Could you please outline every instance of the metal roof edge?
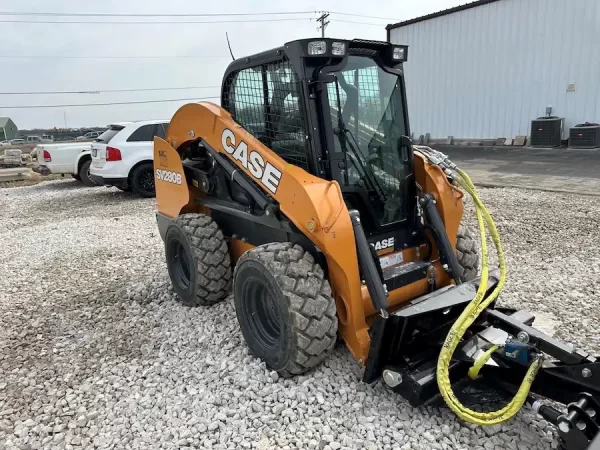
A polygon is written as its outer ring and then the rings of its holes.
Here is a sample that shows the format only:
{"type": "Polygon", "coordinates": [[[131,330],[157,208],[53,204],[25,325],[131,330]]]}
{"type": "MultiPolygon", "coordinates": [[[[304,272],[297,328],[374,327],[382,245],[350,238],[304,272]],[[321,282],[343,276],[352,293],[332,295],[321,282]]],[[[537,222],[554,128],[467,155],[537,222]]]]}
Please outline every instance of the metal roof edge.
{"type": "Polygon", "coordinates": [[[389,24],[385,27],[389,34],[390,30],[421,22],[435,18],[440,17],[462,11],[476,7],[499,1],[500,0],[477,0],[475,1],[433,13],[393,24],[389,24]]]}

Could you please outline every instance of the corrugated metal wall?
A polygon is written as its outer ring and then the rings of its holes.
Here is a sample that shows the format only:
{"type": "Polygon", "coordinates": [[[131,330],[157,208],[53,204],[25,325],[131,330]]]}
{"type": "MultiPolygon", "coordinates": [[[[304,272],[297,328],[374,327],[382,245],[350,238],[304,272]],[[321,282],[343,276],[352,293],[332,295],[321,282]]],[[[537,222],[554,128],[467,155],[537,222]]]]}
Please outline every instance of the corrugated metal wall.
{"type": "Polygon", "coordinates": [[[414,135],[429,133],[435,138],[450,136],[476,139],[506,137],[510,139],[518,135],[529,135],[530,120],[545,114],[546,105],[553,105],[553,115],[566,118],[564,137],[568,137],[568,127],[587,121],[600,122],[600,0],[500,0],[496,2],[390,30],[390,42],[409,45],[408,62],[404,64],[406,77],[411,129],[414,135]],[[567,85],[575,82],[575,92],[567,92],[567,85]]]}

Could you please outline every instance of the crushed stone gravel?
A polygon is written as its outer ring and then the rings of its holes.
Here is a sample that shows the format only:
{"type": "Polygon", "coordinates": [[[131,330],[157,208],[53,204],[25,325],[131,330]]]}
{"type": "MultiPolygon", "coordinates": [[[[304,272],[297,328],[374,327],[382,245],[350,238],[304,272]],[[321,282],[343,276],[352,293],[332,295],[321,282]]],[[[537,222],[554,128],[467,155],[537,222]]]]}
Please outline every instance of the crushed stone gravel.
{"type": "MultiPolygon", "coordinates": [[[[557,442],[552,426],[526,410],[506,424],[484,428],[462,423],[446,408],[413,408],[381,384],[367,385],[360,382],[361,369],[340,344],[322,366],[303,376],[284,380],[250,355],[239,331],[231,298],[213,307],[187,308],[177,303],[168,278],[162,243],[155,224],[153,199],[141,199],[114,189],[84,188],[77,182],[60,180],[27,187],[0,190],[0,268],[0,449],[105,449],[173,449],[177,448],[252,449],[510,449],[515,450],[556,448],[557,442]]],[[[481,196],[495,217],[511,271],[501,304],[526,308],[542,314],[545,331],[600,355],[600,324],[598,297],[600,258],[596,250],[599,237],[600,198],[509,189],[480,189],[481,196]]]]}

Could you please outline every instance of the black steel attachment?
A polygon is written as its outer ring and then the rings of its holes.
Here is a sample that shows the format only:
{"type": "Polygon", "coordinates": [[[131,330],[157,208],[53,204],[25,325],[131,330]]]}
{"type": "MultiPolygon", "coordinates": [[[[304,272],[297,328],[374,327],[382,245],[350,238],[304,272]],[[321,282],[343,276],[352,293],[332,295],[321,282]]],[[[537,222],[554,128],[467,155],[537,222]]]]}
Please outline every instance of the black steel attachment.
{"type": "MultiPolygon", "coordinates": [[[[502,345],[501,349],[493,354],[494,364],[485,364],[480,373],[483,383],[514,393],[521,383],[531,362],[540,354],[546,355],[546,360],[535,378],[530,393],[567,405],[565,413],[532,397],[528,400],[533,410],[557,427],[562,448],[566,450],[600,450],[600,359],[555,339],[532,327],[534,316],[528,312],[490,306],[466,332],[462,343],[453,356],[449,369],[451,382],[464,382],[468,369],[482,352],[492,344],[502,345]],[[524,349],[523,354],[514,349],[524,349]]],[[[363,378],[364,382],[373,382],[381,376],[386,385],[404,397],[414,407],[434,399],[438,394],[436,375],[437,361],[442,344],[451,326],[476,294],[480,281],[477,279],[460,285],[443,288],[414,300],[401,309],[390,314],[388,318],[376,317],[371,328],[372,342],[363,378]]],[[[496,287],[499,278],[496,271],[490,276],[486,297],[496,287]]]]}
{"type": "Polygon", "coordinates": [[[577,401],[569,404],[567,407],[567,413],[558,417],[558,422],[557,426],[562,445],[565,449],[572,450],[600,450],[600,402],[588,393],[582,393],[577,401]]]}
{"type": "MultiPolygon", "coordinates": [[[[388,319],[384,321],[376,317],[371,327],[371,332],[382,338],[376,342],[372,340],[368,359],[362,381],[369,383],[374,381],[384,374],[387,368],[391,372],[401,374],[404,382],[395,384],[394,389],[415,405],[421,404],[437,392],[435,376],[435,368],[441,345],[451,326],[475,295],[480,282],[479,278],[466,283],[440,289],[411,301],[403,308],[389,315],[388,319]]],[[[499,279],[497,273],[491,273],[488,282],[488,292],[495,287],[499,279]]]]}

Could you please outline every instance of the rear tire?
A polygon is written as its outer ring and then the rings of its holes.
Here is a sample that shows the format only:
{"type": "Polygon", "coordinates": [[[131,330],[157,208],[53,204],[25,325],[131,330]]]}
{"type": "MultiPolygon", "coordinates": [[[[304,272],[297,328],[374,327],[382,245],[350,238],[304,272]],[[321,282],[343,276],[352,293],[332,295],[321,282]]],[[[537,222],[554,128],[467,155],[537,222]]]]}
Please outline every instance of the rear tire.
{"type": "Polygon", "coordinates": [[[72,178],[78,181],[81,181],[81,177],[77,174],[71,174],[72,178]]]}
{"type": "Polygon", "coordinates": [[[149,198],[150,197],[155,197],[155,187],[153,163],[143,163],[136,167],[132,173],[130,179],[130,185],[133,192],[143,197],[149,198]]]}
{"type": "Polygon", "coordinates": [[[97,185],[90,177],[90,166],[92,161],[90,160],[86,160],[81,166],[78,175],[80,179],[84,186],[92,187],[97,185]]]}
{"type": "Polygon", "coordinates": [[[303,373],[317,366],[327,355],[336,343],[338,324],[335,301],[332,296],[330,285],[321,268],[309,253],[305,252],[300,246],[289,243],[273,243],[260,246],[245,253],[238,261],[234,273],[234,299],[238,321],[243,335],[252,354],[266,362],[267,367],[285,377],[303,373]]]}
{"type": "Polygon", "coordinates": [[[175,290],[179,299],[184,305],[193,307],[213,304],[225,299],[231,289],[231,263],[226,240],[216,223],[208,216],[201,214],[185,214],[176,218],[168,227],[165,238],[165,249],[168,272],[175,290]]]}
{"type": "Polygon", "coordinates": [[[456,248],[457,258],[461,269],[460,278],[463,282],[469,281],[475,278],[478,274],[479,262],[479,255],[475,235],[470,228],[462,224],[461,224],[458,231],[456,248]]]}

